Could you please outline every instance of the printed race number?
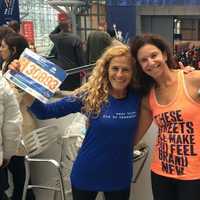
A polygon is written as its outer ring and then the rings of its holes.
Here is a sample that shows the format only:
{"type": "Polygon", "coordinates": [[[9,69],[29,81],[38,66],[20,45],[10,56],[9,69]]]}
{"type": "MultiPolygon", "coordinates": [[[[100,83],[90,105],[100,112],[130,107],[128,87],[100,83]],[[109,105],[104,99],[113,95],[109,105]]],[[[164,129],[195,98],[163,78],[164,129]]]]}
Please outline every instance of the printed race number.
{"type": "Polygon", "coordinates": [[[21,66],[20,67],[20,71],[26,75],[27,76],[39,83],[48,89],[54,92],[60,83],[60,81],[58,80],[50,74],[48,73],[36,64],[32,62],[25,58],[21,58],[20,61],[21,66]]]}

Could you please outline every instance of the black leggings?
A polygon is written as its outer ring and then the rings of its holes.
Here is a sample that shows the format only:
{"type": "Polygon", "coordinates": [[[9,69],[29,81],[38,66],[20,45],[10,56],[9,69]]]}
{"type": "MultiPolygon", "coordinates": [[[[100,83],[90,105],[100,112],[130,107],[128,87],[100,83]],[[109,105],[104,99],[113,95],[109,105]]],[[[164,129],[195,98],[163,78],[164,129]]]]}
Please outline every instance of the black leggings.
{"type": "MultiPolygon", "coordinates": [[[[73,185],[72,188],[73,200],[95,200],[96,196],[97,196],[98,192],[94,191],[90,191],[80,190],[76,188],[73,185]]],[[[127,189],[121,190],[112,191],[108,192],[104,192],[105,200],[129,200],[130,188],[125,188],[127,189]]]]}
{"type": "Polygon", "coordinates": [[[8,179],[7,169],[5,168],[0,167],[0,200],[3,199],[4,193],[4,191],[8,189],[9,187],[7,179],[8,179]]]}
{"type": "MultiPolygon", "coordinates": [[[[4,195],[5,189],[6,191],[9,187],[8,178],[8,170],[7,172],[8,168],[12,174],[13,178],[13,184],[14,188],[12,198],[10,199],[15,200],[21,200],[22,198],[23,191],[25,178],[25,170],[24,161],[24,157],[20,156],[13,156],[7,166],[3,168],[0,168],[0,200],[2,200],[4,195]]],[[[27,193],[27,195],[26,200],[35,200],[35,197],[33,193],[32,189],[29,189],[27,193]]]]}
{"type": "Polygon", "coordinates": [[[160,176],[152,172],[151,171],[152,188],[154,199],[155,200],[199,200],[200,198],[200,180],[179,180],[160,176]]]}

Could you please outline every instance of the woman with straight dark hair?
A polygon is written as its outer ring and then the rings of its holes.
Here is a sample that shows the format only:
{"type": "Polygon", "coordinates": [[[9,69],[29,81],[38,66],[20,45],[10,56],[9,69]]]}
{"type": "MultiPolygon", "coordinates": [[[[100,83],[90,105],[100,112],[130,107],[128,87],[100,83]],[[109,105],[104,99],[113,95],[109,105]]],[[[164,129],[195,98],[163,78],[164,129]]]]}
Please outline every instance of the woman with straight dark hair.
{"type": "Polygon", "coordinates": [[[9,33],[2,38],[0,52],[1,52],[1,56],[4,61],[3,65],[2,66],[2,72],[4,73],[8,70],[8,66],[14,59],[18,59],[23,51],[24,51],[24,49],[29,47],[28,44],[27,40],[21,35],[17,33],[9,33]]]}
{"type": "MultiPolygon", "coordinates": [[[[2,73],[4,74],[8,70],[8,66],[14,59],[18,59],[25,48],[28,48],[28,43],[25,38],[21,35],[17,33],[11,33],[3,37],[0,48],[0,53],[4,61],[2,65],[2,73]]],[[[7,167],[12,174],[13,176],[13,181],[14,189],[12,197],[12,200],[21,200],[22,196],[25,178],[25,172],[24,159],[25,153],[23,148],[19,147],[17,150],[16,154],[17,155],[12,157],[7,167]]],[[[22,132],[22,136],[27,133],[31,132],[32,130],[36,128],[36,123],[31,114],[24,105],[23,99],[24,99],[25,92],[24,92],[18,88],[17,88],[12,84],[10,84],[17,97],[18,102],[20,106],[20,109],[22,113],[23,117],[22,132]]],[[[27,196],[27,200],[34,200],[35,198],[33,194],[32,190],[29,190],[27,196]]]]}

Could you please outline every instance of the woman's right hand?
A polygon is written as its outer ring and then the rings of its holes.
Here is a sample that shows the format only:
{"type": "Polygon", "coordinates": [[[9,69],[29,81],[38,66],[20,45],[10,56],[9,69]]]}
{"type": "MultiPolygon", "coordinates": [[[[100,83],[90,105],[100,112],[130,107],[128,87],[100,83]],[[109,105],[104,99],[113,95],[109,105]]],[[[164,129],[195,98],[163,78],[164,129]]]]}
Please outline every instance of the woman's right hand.
{"type": "Polygon", "coordinates": [[[19,60],[16,59],[14,60],[9,64],[8,69],[15,71],[20,71],[20,64],[19,60]]]}
{"type": "Polygon", "coordinates": [[[195,68],[189,65],[188,66],[184,66],[182,62],[178,62],[179,64],[180,69],[182,69],[184,73],[185,74],[189,74],[194,71],[195,71],[195,68]]]}

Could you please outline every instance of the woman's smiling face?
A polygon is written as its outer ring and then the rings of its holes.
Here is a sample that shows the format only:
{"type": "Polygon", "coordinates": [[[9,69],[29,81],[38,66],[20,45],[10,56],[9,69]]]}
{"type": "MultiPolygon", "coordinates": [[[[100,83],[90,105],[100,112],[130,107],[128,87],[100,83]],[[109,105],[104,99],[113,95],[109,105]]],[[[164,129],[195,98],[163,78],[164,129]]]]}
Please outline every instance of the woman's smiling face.
{"type": "Polygon", "coordinates": [[[138,61],[143,71],[147,74],[153,78],[155,78],[160,75],[161,75],[165,67],[167,67],[167,66],[166,62],[167,58],[166,54],[161,52],[161,50],[155,46],[151,44],[145,44],[145,45],[141,47],[138,51],[137,56],[138,61]]]}
{"type": "Polygon", "coordinates": [[[108,69],[108,76],[111,86],[111,96],[112,94],[116,95],[120,95],[128,91],[127,90],[127,89],[132,79],[133,73],[132,63],[129,56],[118,56],[116,57],[115,57],[110,61],[108,69]]]}

